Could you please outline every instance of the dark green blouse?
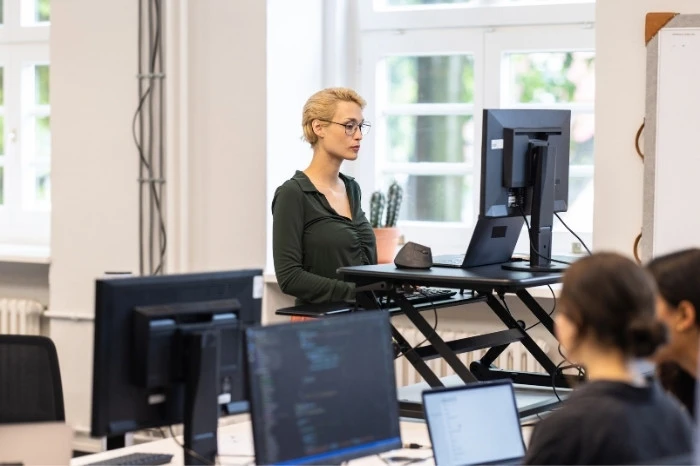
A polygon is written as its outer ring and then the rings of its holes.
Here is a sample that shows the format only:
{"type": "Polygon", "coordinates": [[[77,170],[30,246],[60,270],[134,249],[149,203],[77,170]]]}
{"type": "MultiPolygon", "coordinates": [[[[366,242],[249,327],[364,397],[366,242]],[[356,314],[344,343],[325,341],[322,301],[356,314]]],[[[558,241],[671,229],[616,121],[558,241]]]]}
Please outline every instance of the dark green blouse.
{"type": "Polygon", "coordinates": [[[293,177],[277,188],[272,203],[273,225],[273,257],[278,284],[283,292],[297,298],[297,303],[317,303],[348,300],[354,300],[354,284],[340,281],[335,269],[344,266],[375,264],[377,260],[375,235],[361,207],[361,190],[354,178],[339,174],[345,184],[352,214],[352,220],[337,213],[304,173],[298,170],[293,177]]]}

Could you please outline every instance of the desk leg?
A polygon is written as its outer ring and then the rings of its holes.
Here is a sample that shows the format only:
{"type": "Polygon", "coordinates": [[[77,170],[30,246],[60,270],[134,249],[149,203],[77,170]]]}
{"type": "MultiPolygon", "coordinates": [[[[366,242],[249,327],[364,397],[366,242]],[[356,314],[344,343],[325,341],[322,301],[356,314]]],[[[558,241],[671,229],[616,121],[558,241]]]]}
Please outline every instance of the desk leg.
{"type": "MultiPolygon", "coordinates": [[[[438,377],[430,368],[392,323],[391,328],[392,335],[401,349],[403,354],[425,381],[432,387],[442,387],[444,386],[438,377]]],[[[356,294],[356,300],[365,310],[375,310],[380,311],[381,309],[373,292],[371,291],[365,291],[356,294]]]]}
{"type": "Polygon", "coordinates": [[[533,314],[547,329],[552,335],[555,335],[554,328],[554,322],[548,312],[544,310],[526,289],[522,289],[515,292],[519,298],[533,314]]]}
{"type": "MultiPolygon", "coordinates": [[[[550,376],[555,373],[557,369],[555,364],[551,360],[530,336],[524,330],[509,312],[503,306],[496,298],[493,294],[487,294],[487,304],[510,329],[519,329],[522,334],[521,342],[525,347],[533,356],[540,363],[550,376]]],[[[493,360],[487,363],[489,365],[493,360]]]]}
{"type": "Polygon", "coordinates": [[[452,350],[438,334],[433,329],[433,328],[422,316],[405,297],[391,290],[390,294],[394,302],[398,303],[404,313],[425,338],[430,342],[433,347],[445,361],[465,383],[479,381],[474,375],[462,362],[452,350]]]}

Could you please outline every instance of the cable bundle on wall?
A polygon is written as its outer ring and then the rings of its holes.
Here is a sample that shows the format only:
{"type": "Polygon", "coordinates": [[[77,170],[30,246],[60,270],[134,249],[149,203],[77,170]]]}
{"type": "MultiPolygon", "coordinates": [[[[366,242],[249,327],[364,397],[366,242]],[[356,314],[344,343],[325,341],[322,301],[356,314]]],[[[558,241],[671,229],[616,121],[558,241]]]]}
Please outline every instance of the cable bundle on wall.
{"type": "Polygon", "coordinates": [[[141,275],[148,274],[155,275],[164,273],[167,241],[164,214],[163,198],[165,179],[164,138],[164,73],[162,33],[163,15],[161,0],[138,0],[139,15],[138,22],[138,105],[132,123],[133,138],[138,150],[139,160],[138,188],[139,194],[139,270],[141,275]]]}

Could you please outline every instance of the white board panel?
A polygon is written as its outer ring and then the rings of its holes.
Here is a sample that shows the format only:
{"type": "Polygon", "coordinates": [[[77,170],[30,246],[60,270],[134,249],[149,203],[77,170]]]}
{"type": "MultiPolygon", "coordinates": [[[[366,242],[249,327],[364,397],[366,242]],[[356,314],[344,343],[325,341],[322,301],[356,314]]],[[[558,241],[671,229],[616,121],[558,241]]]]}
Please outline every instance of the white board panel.
{"type": "Polygon", "coordinates": [[[653,234],[652,254],[656,256],[687,247],[700,246],[700,212],[697,195],[700,184],[700,28],[667,28],[659,31],[656,115],[656,137],[655,158],[653,234]]]}

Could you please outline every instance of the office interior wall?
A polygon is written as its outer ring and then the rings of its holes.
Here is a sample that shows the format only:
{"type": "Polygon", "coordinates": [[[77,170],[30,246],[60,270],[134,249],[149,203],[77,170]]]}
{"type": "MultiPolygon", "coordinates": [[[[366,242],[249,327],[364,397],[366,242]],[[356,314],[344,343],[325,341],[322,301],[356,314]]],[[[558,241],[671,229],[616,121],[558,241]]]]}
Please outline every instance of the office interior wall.
{"type": "MultiPolygon", "coordinates": [[[[52,35],[51,39],[53,160],[52,169],[53,200],[50,287],[51,336],[58,346],[68,422],[84,434],[89,427],[92,366],[92,322],[95,278],[107,270],[138,271],[137,154],[131,134],[131,121],[138,102],[136,74],[137,60],[137,1],[126,2],[118,8],[106,0],[67,0],[52,3],[52,35]]],[[[186,5],[188,94],[186,122],[189,139],[188,203],[185,216],[189,233],[186,270],[207,270],[265,266],[266,145],[266,3],[258,0],[227,2],[216,0],[179,3],[186,5]]]]}
{"type": "Polygon", "coordinates": [[[46,264],[18,263],[0,262],[0,298],[7,298],[30,299],[35,300],[48,307],[49,293],[48,276],[49,266],[46,264]]]}
{"type": "Polygon", "coordinates": [[[268,5],[267,20],[267,115],[267,184],[265,204],[260,210],[265,215],[268,234],[266,246],[266,270],[273,273],[271,238],[271,204],[276,188],[293,176],[295,170],[303,170],[311,160],[312,150],[302,138],[303,133],[301,123],[303,105],[310,96],[324,86],[323,56],[325,44],[323,25],[325,7],[334,2],[321,0],[305,0],[305,8],[301,9],[297,3],[286,0],[267,0],[268,5]]]}
{"type": "MultiPolygon", "coordinates": [[[[646,49],[644,41],[645,13],[662,11],[684,13],[700,13],[700,4],[695,0],[635,0],[621,1],[597,0],[596,5],[596,89],[595,115],[596,121],[595,162],[594,244],[595,250],[615,250],[631,256],[635,238],[642,230],[643,162],[636,153],[634,143],[635,135],[645,116],[646,76],[646,49]]],[[[690,150],[687,156],[693,156],[690,150]]]]}
{"type": "Polygon", "coordinates": [[[258,0],[230,1],[212,0],[188,2],[189,42],[189,146],[190,167],[189,244],[190,270],[206,270],[248,267],[263,268],[265,263],[266,145],[266,2],[258,0]]]}

